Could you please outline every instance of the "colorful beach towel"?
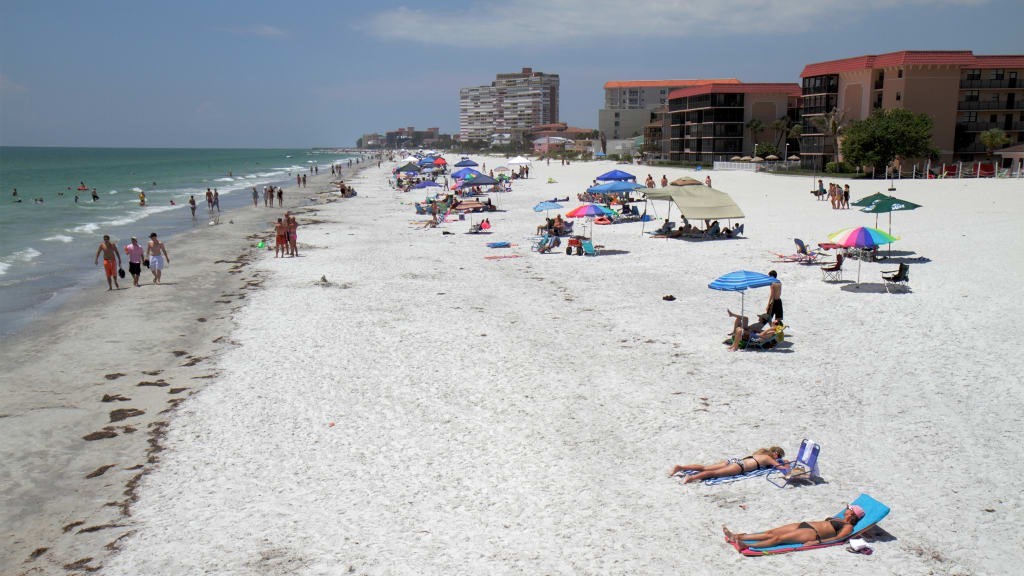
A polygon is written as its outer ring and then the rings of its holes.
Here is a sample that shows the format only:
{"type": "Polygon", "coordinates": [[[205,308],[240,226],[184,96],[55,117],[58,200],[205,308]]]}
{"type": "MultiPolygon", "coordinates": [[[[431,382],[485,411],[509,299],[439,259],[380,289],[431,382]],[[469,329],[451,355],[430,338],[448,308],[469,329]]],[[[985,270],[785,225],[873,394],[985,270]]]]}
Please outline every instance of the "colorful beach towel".
{"type": "Polygon", "coordinates": [[[496,242],[490,242],[486,244],[490,248],[506,248],[511,247],[511,243],[507,241],[500,241],[496,242]]]}

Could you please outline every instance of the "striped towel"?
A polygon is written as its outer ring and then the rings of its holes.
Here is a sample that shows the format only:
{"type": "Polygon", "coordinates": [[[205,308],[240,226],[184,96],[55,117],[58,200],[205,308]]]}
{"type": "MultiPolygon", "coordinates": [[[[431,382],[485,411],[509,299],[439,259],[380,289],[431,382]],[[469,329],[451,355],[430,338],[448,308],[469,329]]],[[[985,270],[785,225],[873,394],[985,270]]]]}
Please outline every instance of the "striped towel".
{"type": "MultiPolygon", "coordinates": [[[[754,470],[743,474],[731,476],[715,478],[710,478],[703,480],[703,484],[711,486],[714,485],[725,484],[757,477],[765,476],[776,469],[771,468],[754,470]]],[[[696,475],[699,471],[681,471],[676,475],[696,475]]]]}

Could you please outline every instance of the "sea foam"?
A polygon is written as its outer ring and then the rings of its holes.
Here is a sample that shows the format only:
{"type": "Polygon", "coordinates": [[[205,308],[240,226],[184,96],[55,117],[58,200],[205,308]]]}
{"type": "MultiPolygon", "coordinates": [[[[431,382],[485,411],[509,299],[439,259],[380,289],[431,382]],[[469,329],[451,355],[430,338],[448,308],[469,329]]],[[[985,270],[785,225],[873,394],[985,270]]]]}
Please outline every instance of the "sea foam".
{"type": "Polygon", "coordinates": [[[48,237],[42,239],[45,241],[55,242],[70,243],[74,241],[73,237],[60,234],[48,237]]]}

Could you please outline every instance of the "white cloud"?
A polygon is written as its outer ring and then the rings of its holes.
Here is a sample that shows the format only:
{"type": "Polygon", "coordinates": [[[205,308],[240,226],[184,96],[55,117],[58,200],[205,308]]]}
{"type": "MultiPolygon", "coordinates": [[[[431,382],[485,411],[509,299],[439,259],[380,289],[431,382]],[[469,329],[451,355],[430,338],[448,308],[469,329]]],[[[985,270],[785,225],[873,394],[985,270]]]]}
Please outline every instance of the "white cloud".
{"type": "Polygon", "coordinates": [[[24,86],[15,82],[8,77],[0,73],[0,94],[15,94],[24,92],[28,89],[24,86]]]}
{"type": "Polygon", "coordinates": [[[986,4],[989,0],[819,0],[807,3],[790,0],[720,0],[714,3],[703,0],[487,0],[475,2],[472,8],[456,13],[438,10],[433,4],[423,8],[399,7],[374,14],[363,26],[366,31],[381,38],[461,47],[589,43],[614,38],[622,39],[667,38],[690,36],[711,37],[732,34],[795,33],[819,26],[842,28],[844,20],[909,5],[921,8],[986,4]]]}

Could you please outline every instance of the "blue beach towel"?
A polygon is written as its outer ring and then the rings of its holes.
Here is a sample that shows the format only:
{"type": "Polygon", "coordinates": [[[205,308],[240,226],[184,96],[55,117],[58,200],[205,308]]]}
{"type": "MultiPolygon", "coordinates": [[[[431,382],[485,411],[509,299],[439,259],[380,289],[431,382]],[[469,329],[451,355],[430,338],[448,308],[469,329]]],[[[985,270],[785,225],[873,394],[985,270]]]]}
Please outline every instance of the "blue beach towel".
{"type": "Polygon", "coordinates": [[[506,248],[511,246],[510,242],[506,241],[501,241],[497,242],[490,242],[486,244],[490,248],[506,248]]]}

